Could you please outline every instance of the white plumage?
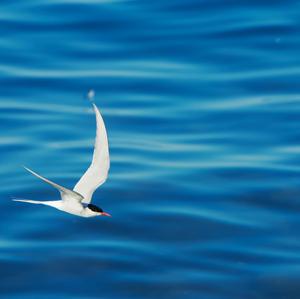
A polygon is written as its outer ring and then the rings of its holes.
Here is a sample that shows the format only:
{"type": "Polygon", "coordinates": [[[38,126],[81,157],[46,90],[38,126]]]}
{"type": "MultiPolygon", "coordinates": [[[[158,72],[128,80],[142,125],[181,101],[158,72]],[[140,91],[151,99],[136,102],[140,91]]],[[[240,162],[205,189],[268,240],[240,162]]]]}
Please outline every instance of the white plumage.
{"type": "Polygon", "coordinates": [[[110,165],[108,142],[108,140],[105,125],[100,113],[98,109],[95,104],[93,104],[96,117],[97,128],[95,141],[94,152],[92,162],[90,166],[75,186],[74,190],[83,196],[84,198],[82,202],[86,203],[90,203],[93,193],[97,188],[105,182],[107,178],[110,165]]]}
{"type": "Polygon", "coordinates": [[[47,205],[68,213],[83,217],[91,217],[100,215],[103,216],[110,216],[110,215],[97,206],[90,204],[94,191],[106,181],[110,165],[108,139],[104,122],[99,110],[94,103],[93,106],[96,118],[96,134],[94,150],[92,162],[87,170],[72,190],[59,185],[47,179],[26,167],[24,167],[25,169],[38,178],[49,184],[58,190],[61,196],[61,200],[51,201],[37,201],[22,199],[12,199],[15,201],[25,202],[27,203],[47,205]]]}

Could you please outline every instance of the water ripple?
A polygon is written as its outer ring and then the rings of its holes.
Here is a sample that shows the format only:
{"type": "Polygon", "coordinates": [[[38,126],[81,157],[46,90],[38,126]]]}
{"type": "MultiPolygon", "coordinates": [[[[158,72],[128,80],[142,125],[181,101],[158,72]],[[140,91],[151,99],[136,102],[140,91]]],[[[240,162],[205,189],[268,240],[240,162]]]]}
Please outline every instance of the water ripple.
{"type": "Polygon", "coordinates": [[[158,2],[126,0],[11,1],[3,0],[0,16],[0,77],[1,81],[0,110],[2,128],[0,136],[1,217],[0,234],[1,297],[8,298],[175,298],[229,299],[234,298],[299,298],[298,271],[300,242],[298,237],[300,204],[298,183],[300,171],[299,146],[299,58],[298,13],[300,5],[294,1],[253,1],[247,4],[233,0],[227,1],[166,0],[158,2]],[[43,200],[57,200],[59,193],[22,170],[23,164],[64,186],[72,188],[90,163],[94,144],[95,122],[92,109],[84,94],[92,88],[96,91],[96,101],[104,117],[109,136],[111,159],[110,179],[95,193],[94,202],[113,215],[112,219],[82,219],[61,213],[48,207],[32,206],[11,201],[11,196],[43,200]]]}

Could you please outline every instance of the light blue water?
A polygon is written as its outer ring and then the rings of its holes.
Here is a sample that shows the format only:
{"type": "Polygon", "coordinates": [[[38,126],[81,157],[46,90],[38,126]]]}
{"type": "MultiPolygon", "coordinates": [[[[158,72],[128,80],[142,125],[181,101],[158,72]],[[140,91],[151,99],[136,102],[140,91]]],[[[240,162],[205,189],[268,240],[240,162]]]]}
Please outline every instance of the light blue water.
{"type": "Polygon", "coordinates": [[[0,208],[0,298],[147,298],[256,299],[277,298],[300,299],[300,258],[300,94],[299,90],[300,60],[299,1],[170,0],[156,1],[31,0],[17,1],[7,0],[0,3],[0,164],[1,195],[0,208]],[[93,201],[114,216],[110,218],[81,219],[50,208],[11,202],[10,195],[40,200],[58,199],[58,193],[23,170],[20,166],[25,165],[66,187],[73,187],[90,162],[95,131],[94,115],[84,95],[91,88],[96,90],[96,101],[105,119],[111,147],[111,168],[108,181],[96,193],[93,201]]]}

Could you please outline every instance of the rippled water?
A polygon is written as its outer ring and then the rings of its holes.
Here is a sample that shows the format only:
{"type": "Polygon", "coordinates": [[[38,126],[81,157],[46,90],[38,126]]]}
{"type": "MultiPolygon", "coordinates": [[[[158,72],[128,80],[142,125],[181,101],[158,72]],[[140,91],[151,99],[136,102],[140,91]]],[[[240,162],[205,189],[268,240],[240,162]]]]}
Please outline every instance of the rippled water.
{"type": "Polygon", "coordinates": [[[299,298],[300,258],[300,101],[299,82],[300,68],[299,1],[244,1],[190,0],[136,1],[30,0],[24,1],[2,0],[0,14],[0,116],[1,122],[0,145],[1,212],[0,233],[0,296],[4,298],[176,298],[232,299],[299,298]],[[111,148],[111,167],[109,179],[95,194],[94,202],[113,215],[110,219],[101,218],[83,219],[49,208],[11,202],[10,196],[44,200],[58,199],[58,193],[23,170],[20,166],[25,165],[62,185],[73,187],[90,162],[95,131],[94,114],[84,95],[91,87],[97,91],[96,101],[106,122],[111,148]]]}

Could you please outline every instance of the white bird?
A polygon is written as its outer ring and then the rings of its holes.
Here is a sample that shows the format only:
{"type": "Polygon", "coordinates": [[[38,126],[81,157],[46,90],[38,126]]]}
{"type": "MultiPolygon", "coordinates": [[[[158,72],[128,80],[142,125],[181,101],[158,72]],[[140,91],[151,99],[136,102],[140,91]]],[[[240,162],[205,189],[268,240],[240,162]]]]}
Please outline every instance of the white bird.
{"type": "Polygon", "coordinates": [[[26,167],[24,167],[25,169],[38,178],[49,184],[60,191],[61,200],[49,201],[39,201],[23,199],[12,199],[15,201],[46,205],[71,214],[83,217],[106,216],[112,216],[105,212],[100,208],[95,205],[91,204],[92,196],[95,190],[106,181],[110,165],[108,140],[105,125],[97,106],[93,102],[93,106],[96,117],[96,134],[94,150],[92,162],[87,170],[75,186],[73,190],[68,189],[57,184],[45,178],[26,167]]]}

